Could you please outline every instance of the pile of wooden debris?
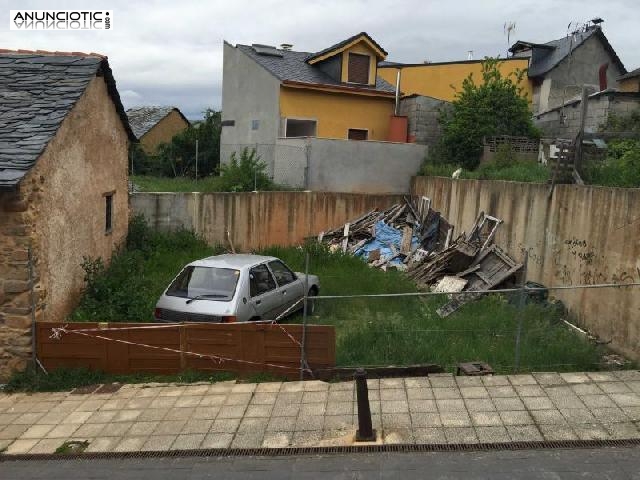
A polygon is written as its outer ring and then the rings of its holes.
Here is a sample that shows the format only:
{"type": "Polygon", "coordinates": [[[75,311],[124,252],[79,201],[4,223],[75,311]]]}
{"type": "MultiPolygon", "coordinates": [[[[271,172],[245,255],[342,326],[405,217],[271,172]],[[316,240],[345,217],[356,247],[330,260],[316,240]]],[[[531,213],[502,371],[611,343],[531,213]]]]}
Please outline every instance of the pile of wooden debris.
{"type": "Polygon", "coordinates": [[[453,238],[454,226],[432,209],[430,199],[422,197],[416,202],[405,198],[403,202],[395,205],[384,211],[374,210],[338,228],[319,234],[318,241],[327,244],[331,250],[339,250],[362,257],[372,266],[383,269],[392,268],[407,271],[408,276],[421,288],[452,294],[452,300],[437,311],[444,318],[462,305],[481,296],[478,292],[498,287],[522,268],[522,264],[517,263],[493,242],[501,220],[481,212],[469,234],[461,233],[457,238],[453,238]]]}

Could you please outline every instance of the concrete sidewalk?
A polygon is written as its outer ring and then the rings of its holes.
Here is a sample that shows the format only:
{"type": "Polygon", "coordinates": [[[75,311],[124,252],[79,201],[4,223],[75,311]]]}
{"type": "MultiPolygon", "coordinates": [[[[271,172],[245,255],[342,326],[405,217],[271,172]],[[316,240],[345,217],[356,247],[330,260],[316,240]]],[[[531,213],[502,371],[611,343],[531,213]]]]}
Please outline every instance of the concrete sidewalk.
{"type": "MultiPolygon", "coordinates": [[[[354,382],[331,383],[307,381],[298,382],[250,384],[223,383],[184,385],[126,385],[114,393],[98,394],[49,393],[0,395],[0,448],[7,454],[30,453],[52,453],[67,440],[89,440],[88,452],[132,451],[213,448],[240,448],[351,445],[357,422],[354,382]]],[[[622,371],[611,373],[540,373],[529,375],[478,377],[455,377],[448,375],[399,379],[369,380],[369,394],[374,425],[382,443],[460,443],[592,439],[640,439],[640,371],[622,371]]]]}

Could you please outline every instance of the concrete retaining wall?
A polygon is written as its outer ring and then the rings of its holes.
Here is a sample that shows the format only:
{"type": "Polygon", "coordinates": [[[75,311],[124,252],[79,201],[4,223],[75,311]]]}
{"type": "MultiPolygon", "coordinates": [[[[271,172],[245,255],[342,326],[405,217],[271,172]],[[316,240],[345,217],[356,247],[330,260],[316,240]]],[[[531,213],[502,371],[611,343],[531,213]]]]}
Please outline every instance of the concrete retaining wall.
{"type": "Polygon", "coordinates": [[[412,176],[416,175],[427,153],[427,146],[405,143],[314,138],[278,139],[274,170],[274,182],[316,191],[333,192],[351,192],[377,194],[384,193],[408,193],[412,176]]]}
{"type": "Polygon", "coordinates": [[[228,244],[227,230],[237,251],[244,251],[272,245],[296,245],[301,243],[305,237],[317,235],[321,231],[336,227],[374,208],[385,208],[403,199],[398,195],[377,195],[310,192],[262,192],[250,193],[137,193],[130,196],[132,214],[143,214],[152,226],[160,230],[170,230],[182,227],[193,230],[202,235],[211,244],[228,244]]]}
{"type": "MultiPolygon", "coordinates": [[[[521,259],[525,248],[529,253],[528,278],[548,286],[588,284],[640,282],[640,189],[628,189],[561,185],[557,186],[549,197],[549,185],[496,181],[456,180],[433,177],[415,177],[412,183],[412,193],[430,197],[434,208],[440,211],[456,228],[459,234],[463,229],[468,232],[479,212],[483,211],[503,219],[496,241],[517,259],[521,259]]],[[[596,334],[603,340],[611,340],[612,347],[633,358],[640,359],[640,287],[554,291],[553,295],[563,300],[578,323],[596,334]]]]}

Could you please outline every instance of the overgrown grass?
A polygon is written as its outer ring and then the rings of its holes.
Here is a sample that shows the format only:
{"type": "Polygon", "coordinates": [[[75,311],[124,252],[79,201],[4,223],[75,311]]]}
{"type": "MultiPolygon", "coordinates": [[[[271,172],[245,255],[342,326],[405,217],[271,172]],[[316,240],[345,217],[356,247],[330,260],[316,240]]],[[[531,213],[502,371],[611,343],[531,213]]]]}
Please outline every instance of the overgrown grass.
{"type": "MultiPolygon", "coordinates": [[[[512,373],[515,359],[515,342],[518,319],[522,317],[521,358],[521,371],[546,370],[568,371],[598,369],[602,350],[565,327],[560,320],[563,314],[559,305],[528,303],[521,314],[516,306],[502,295],[494,294],[468,304],[447,318],[440,318],[435,310],[448,301],[445,295],[425,297],[387,297],[317,300],[317,309],[309,323],[336,325],[338,365],[404,365],[422,363],[437,363],[452,370],[458,362],[485,360],[499,372],[512,373]]],[[[331,254],[321,248],[313,247],[311,251],[310,272],[319,275],[321,283],[321,295],[373,294],[416,292],[416,286],[398,271],[383,272],[369,267],[359,259],[339,253],[331,254]]],[[[298,271],[304,269],[304,253],[303,249],[271,248],[262,252],[278,256],[298,271]]],[[[299,315],[288,320],[297,323],[301,320],[299,315]]]]}
{"type": "MultiPolygon", "coordinates": [[[[196,180],[189,177],[163,177],[143,175],[133,175],[129,177],[131,182],[136,186],[139,191],[146,192],[202,192],[206,193],[217,192],[229,192],[228,182],[219,176],[210,176],[196,180]]],[[[263,191],[292,191],[296,189],[284,185],[276,184],[271,184],[267,185],[263,184],[258,186],[258,190],[263,191]]]]}
{"type": "MultiPolygon", "coordinates": [[[[77,388],[92,385],[110,383],[135,384],[148,383],[175,383],[186,384],[200,382],[209,382],[213,383],[237,379],[237,374],[224,372],[209,373],[205,372],[188,370],[175,375],[158,375],[143,373],[124,375],[112,375],[99,371],[82,368],[60,368],[45,374],[41,371],[30,368],[23,372],[15,372],[5,386],[4,391],[8,393],[20,392],[67,391],[77,388]]],[[[244,378],[248,383],[280,380],[268,374],[254,374],[244,378]]]]}
{"type": "MultiPolygon", "coordinates": [[[[478,169],[471,171],[463,169],[459,178],[464,179],[499,180],[535,183],[546,183],[551,177],[551,172],[548,167],[532,161],[524,161],[508,165],[502,165],[492,162],[481,165],[478,169]]],[[[421,168],[420,175],[429,176],[436,176],[451,177],[453,173],[458,167],[451,164],[441,164],[426,163],[421,168]]]]}
{"type": "Polygon", "coordinates": [[[197,180],[187,177],[164,177],[141,175],[133,175],[129,177],[131,182],[141,191],[146,192],[218,192],[222,190],[222,182],[220,176],[210,176],[197,180]]]}
{"type": "MultiPolygon", "coordinates": [[[[598,368],[602,350],[566,328],[560,321],[563,313],[556,305],[531,303],[521,312],[502,295],[494,294],[468,304],[448,318],[442,319],[436,313],[436,309],[448,301],[445,295],[425,297],[414,296],[334,299],[317,301],[318,308],[310,323],[336,325],[338,365],[402,365],[420,363],[437,363],[451,368],[459,362],[480,360],[488,362],[500,372],[510,372],[515,361],[515,344],[517,321],[522,318],[521,362],[522,370],[592,370],[598,368]]],[[[89,278],[90,285],[72,319],[90,321],[150,321],[156,299],[185,263],[217,252],[191,233],[160,234],[152,232],[137,220],[132,223],[127,249],[116,256],[111,266],[89,278]]],[[[297,271],[304,271],[305,250],[310,252],[310,272],[319,276],[323,295],[391,294],[416,292],[416,287],[405,275],[395,270],[386,272],[370,268],[360,259],[340,253],[331,253],[323,246],[311,244],[301,248],[272,247],[258,252],[279,257],[297,271]]],[[[287,320],[296,323],[301,321],[299,314],[287,320]]]]}

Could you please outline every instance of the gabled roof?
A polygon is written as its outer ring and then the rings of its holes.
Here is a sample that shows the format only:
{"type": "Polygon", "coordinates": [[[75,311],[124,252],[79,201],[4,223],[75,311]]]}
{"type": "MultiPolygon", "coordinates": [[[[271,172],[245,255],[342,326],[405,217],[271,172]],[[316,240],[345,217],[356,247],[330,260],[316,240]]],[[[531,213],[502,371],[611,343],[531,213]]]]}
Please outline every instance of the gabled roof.
{"type": "Polygon", "coordinates": [[[97,54],[32,51],[18,51],[0,50],[0,188],[14,188],[34,165],[51,139],[55,136],[63,120],[83,94],[90,81],[97,75],[103,76],[107,85],[107,89],[130,139],[135,140],[119,97],[114,78],[106,57],[97,54]]]}
{"type": "MultiPolygon", "coordinates": [[[[309,84],[314,85],[343,86],[343,83],[334,79],[316,66],[308,64],[305,60],[311,55],[309,52],[301,52],[277,49],[278,55],[262,55],[257,53],[252,46],[237,44],[237,48],[256,62],[281,81],[289,81],[309,84]]],[[[381,78],[377,77],[375,86],[357,85],[359,90],[368,90],[376,92],[393,93],[396,89],[390,84],[381,78]]]]}
{"type": "Polygon", "coordinates": [[[365,32],[361,32],[357,34],[320,51],[315,53],[311,54],[305,59],[307,63],[312,64],[332,55],[327,54],[336,54],[361,41],[369,44],[369,45],[380,59],[384,59],[388,54],[370,35],[365,32]]]}
{"type": "Polygon", "coordinates": [[[622,80],[629,79],[637,77],[640,77],[640,68],[638,68],[624,75],[620,76],[618,80],[622,80]]]}
{"type": "Polygon", "coordinates": [[[514,52],[530,45],[533,51],[531,60],[528,71],[528,75],[530,78],[544,75],[555,67],[589,39],[593,36],[599,38],[620,70],[626,72],[625,68],[618,56],[599,26],[593,26],[584,31],[559,39],[548,42],[544,44],[538,44],[529,42],[517,41],[509,50],[514,52]]]}
{"type": "Polygon", "coordinates": [[[184,120],[189,126],[190,123],[177,107],[167,106],[144,106],[131,108],[126,111],[132,129],[136,137],[139,139],[143,136],[163,119],[173,111],[176,111],[184,120]]]}

